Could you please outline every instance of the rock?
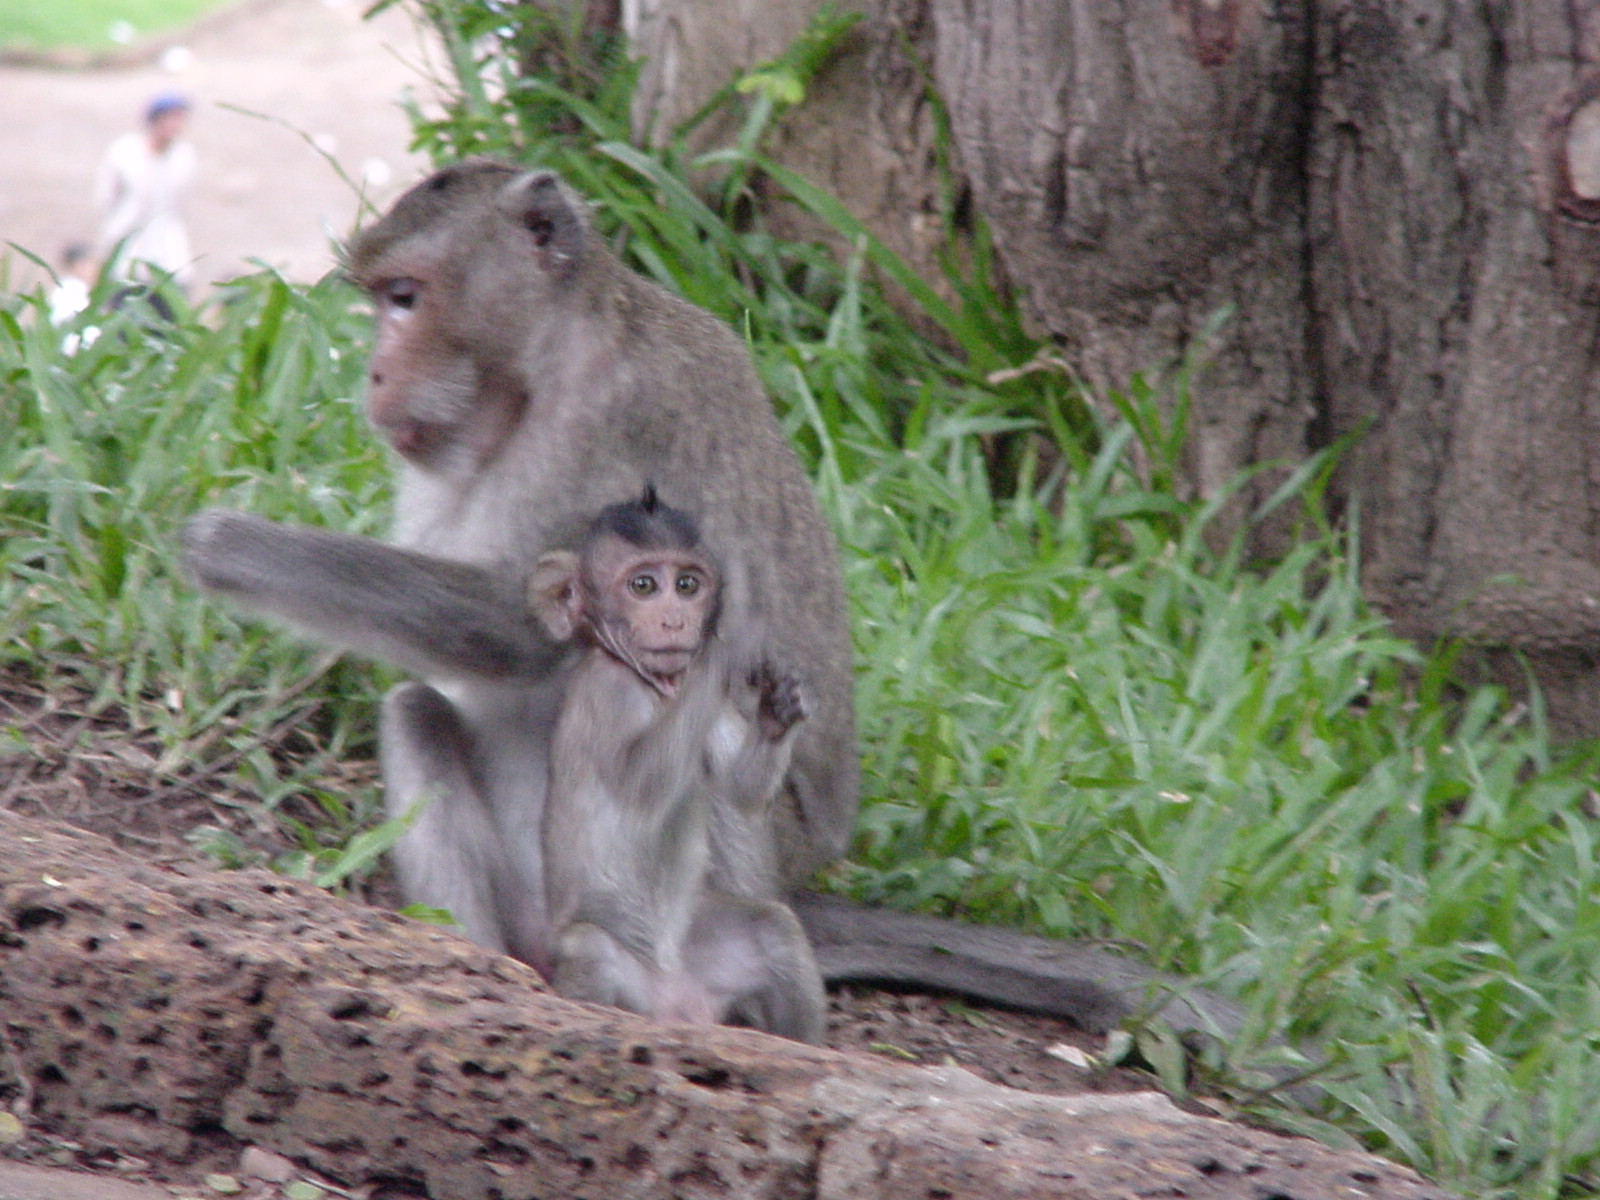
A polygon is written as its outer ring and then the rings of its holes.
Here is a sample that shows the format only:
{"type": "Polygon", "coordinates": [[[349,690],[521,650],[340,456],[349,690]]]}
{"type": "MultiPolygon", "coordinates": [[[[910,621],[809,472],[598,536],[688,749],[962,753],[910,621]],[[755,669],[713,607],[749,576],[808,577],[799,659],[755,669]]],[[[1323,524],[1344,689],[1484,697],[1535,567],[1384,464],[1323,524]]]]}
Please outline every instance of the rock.
{"type": "Polygon", "coordinates": [[[445,933],[258,870],[184,876],[121,853],[101,838],[11,814],[0,814],[0,1018],[13,1041],[0,1075],[20,1068],[40,1126],[95,1148],[95,1129],[153,1144],[219,1126],[248,1144],[290,1157],[353,1188],[380,1181],[420,1186],[448,1200],[739,1195],[744,1200],[800,1196],[860,1200],[917,1195],[1096,1198],[1149,1187],[1151,1179],[1185,1197],[1244,1200],[1271,1194],[1317,1199],[1445,1200],[1446,1192],[1383,1160],[1181,1112],[1156,1094],[1045,1097],[987,1084],[961,1069],[916,1067],[799,1044],[744,1030],[663,1024],[550,996],[535,971],[445,933]]]}

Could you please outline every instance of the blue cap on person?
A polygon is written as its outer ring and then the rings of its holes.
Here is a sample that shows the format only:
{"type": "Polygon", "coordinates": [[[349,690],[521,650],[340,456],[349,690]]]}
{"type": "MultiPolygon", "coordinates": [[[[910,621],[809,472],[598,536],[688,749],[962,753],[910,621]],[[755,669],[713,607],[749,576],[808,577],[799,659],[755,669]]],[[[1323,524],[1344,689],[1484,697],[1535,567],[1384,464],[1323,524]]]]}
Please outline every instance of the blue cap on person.
{"type": "Polygon", "coordinates": [[[157,94],[150,102],[146,112],[146,122],[153,122],[166,113],[177,111],[187,111],[190,105],[187,96],[174,90],[157,94]]]}

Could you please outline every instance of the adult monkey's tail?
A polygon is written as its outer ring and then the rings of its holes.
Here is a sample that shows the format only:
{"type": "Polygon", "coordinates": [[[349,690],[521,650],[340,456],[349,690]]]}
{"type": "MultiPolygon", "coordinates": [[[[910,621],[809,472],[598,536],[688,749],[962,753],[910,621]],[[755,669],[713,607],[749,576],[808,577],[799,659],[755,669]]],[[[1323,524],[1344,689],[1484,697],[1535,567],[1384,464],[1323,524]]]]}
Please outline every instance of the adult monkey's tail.
{"type": "Polygon", "coordinates": [[[1105,949],[1002,929],[866,906],[804,890],[789,899],[809,938],[825,981],[873,983],[953,994],[1006,1007],[1065,1019],[1089,1032],[1108,1032],[1130,1015],[1158,1017],[1180,1034],[1198,1033],[1228,1040],[1242,1028],[1242,1009],[1228,998],[1105,949]]]}

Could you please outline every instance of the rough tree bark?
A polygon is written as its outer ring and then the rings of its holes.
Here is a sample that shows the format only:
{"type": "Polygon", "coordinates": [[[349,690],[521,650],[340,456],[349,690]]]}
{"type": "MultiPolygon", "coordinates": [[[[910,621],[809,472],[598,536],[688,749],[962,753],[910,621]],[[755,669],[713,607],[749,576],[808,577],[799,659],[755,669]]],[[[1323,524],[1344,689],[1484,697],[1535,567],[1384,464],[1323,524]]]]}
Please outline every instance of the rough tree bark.
{"type": "Polygon", "coordinates": [[[1155,1094],[1048,1098],[994,1087],[960,1070],[930,1070],[808,1047],[745,1031],[660,1025],[548,996],[531,970],[441,932],[260,871],[181,874],[134,859],[96,836],[0,812],[0,1069],[0,1093],[31,1120],[88,1146],[182,1155],[192,1137],[221,1127],[244,1141],[276,1149],[353,1186],[376,1181],[421,1182],[437,1200],[739,1196],[857,1200],[906,1196],[1067,1197],[1161,1194],[1229,1200],[1274,1196],[1445,1200],[1445,1193],[1384,1161],[1182,1113],[1155,1094]]]}
{"type": "Polygon", "coordinates": [[[1319,7],[1316,117],[1310,173],[1311,258],[1327,425],[1336,434],[1371,425],[1349,464],[1348,488],[1362,503],[1371,593],[1413,635],[1456,633],[1527,654],[1567,723],[1600,734],[1600,456],[1600,394],[1596,388],[1600,287],[1600,9],[1547,1],[1477,6],[1347,2],[1319,7]]]}
{"type": "MultiPolygon", "coordinates": [[[[948,106],[957,178],[995,235],[999,258],[1034,322],[1093,386],[1110,387],[1176,358],[1224,305],[1234,316],[1204,350],[1207,366],[1196,382],[1192,483],[1209,493],[1246,463],[1295,459],[1344,435],[1359,435],[1338,479],[1337,496],[1360,506],[1369,594],[1412,637],[1465,636],[1530,658],[1563,728],[1600,734],[1600,400],[1595,385],[1600,327],[1600,9],[1548,0],[1474,5],[1342,0],[856,0],[865,17],[853,44],[793,118],[779,155],[837,192],[895,248],[929,268],[937,191],[925,78],[948,106]]],[[[774,55],[821,0],[638,0],[635,46],[653,62],[639,110],[667,120],[690,111],[734,70],[774,55]]]]}

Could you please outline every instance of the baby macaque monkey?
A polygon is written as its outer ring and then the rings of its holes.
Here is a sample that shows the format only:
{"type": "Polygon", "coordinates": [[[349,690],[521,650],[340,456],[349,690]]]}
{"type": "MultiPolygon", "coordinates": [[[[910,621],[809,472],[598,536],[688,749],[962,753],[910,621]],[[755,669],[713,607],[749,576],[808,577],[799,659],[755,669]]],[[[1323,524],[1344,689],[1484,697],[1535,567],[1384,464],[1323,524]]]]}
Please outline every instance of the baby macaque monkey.
{"type": "Polygon", "coordinates": [[[791,735],[806,713],[800,682],[766,663],[740,666],[715,633],[725,582],[688,515],[662,503],[648,485],[640,499],[603,509],[576,551],[550,551],[537,562],[531,581],[532,609],[554,638],[575,646],[552,739],[543,835],[547,898],[553,930],[551,976],[558,993],[670,1020],[741,1023],[800,1040],[821,1041],[826,1001],[811,950],[794,912],[773,898],[707,890],[714,804],[760,804],[771,801],[787,769],[791,735]]]}

